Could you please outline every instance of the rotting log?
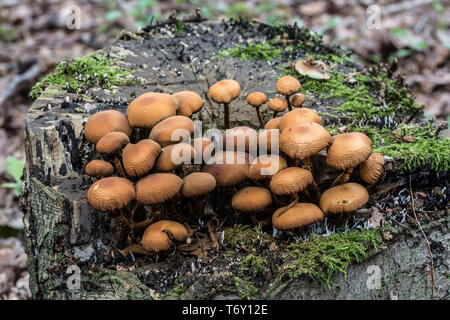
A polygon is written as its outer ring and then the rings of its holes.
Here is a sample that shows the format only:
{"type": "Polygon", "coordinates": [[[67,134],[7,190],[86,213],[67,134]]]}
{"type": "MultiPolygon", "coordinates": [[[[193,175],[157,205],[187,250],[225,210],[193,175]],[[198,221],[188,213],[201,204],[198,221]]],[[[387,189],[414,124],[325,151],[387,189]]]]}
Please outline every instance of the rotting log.
{"type": "MultiPolygon", "coordinates": [[[[305,57],[308,52],[344,56],[350,53],[339,48],[326,46],[306,30],[293,27],[282,29],[251,22],[189,22],[171,21],[164,24],[150,26],[138,33],[124,33],[102,51],[109,58],[118,58],[115,64],[133,71],[133,81],[105,89],[101,82],[91,83],[87,82],[81,93],[50,86],[38,98],[29,110],[26,121],[25,145],[27,158],[23,198],[23,205],[30,286],[34,298],[43,299],[145,299],[160,298],[178,284],[176,271],[191,270],[190,278],[184,282],[184,292],[176,295],[180,298],[195,299],[240,298],[238,286],[245,289],[246,284],[233,277],[230,267],[243,257],[235,251],[227,249],[227,259],[211,271],[205,261],[199,263],[196,258],[179,254],[158,262],[145,258],[135,266],[129,258],[123,259],[111,247],[118,228],[106,215],[94,211],[86,201],[86,192],[92,182],[83,172],[84,167],[96,150],[83,138],[83,125],[91,114],[103,109],[116,109],[124,112],[129,102],[135,97],[147,91],[174,92],[189,89],[200,94],[205,101],[204,108],[193,118],[202,121],[203,129],[215,127],[222,128],[224,111],[207,97],[208,89],[214,82],[226,78],[236,79],[242,86],[241,96],[230,105],[232,126],[245,125],[257,128],[258,120],[254,109],[244,101],[251,91],[263,91],[272,97],[277,77],[284,73],[278,67],[289,61],[289,57],[283,55],[275,62],[262,59],[244,60],[237,57],[217,58],[221,49],[253,42],[275,41],[281,36],[304,44],[304,50],[298,50],[295,57],[305,57]],[[81,288],[70,291],[71,272],[73,265],[81,271],[81,288]]],[[[274,299],[430,299],[431,283],[426,271],[428,263],[427,249],[414,233],[403,232],[368,255],[367,260],[349,267],[346,278],[341,274],[333,277],[333,287],[327,288],[304,277],[287,280],[273,271],[270,286],[264,286],[255,297],[274,299]],[[366,285],[369,275],[366,269],[372,265],[380,266],[382,279],[381,289],[370,290],[366,285]]],[[[449,298],[449,217],[445,216],[425,227],[428,238],[440,245],[433,251],[435,271],[435,296],[439,299],[449,298]]],[[[313,158],[313,171],[318,182],[332,179],[337,174],[326,170],[323,154],[313,158]]],[[[337,116],[331,107],[340,102],[335,99],[319,102],[308,96],[305,105],[334,116],[324,121],[332,121],[337,116]]],[[[346,75],[359,67],[350,61],[339,65],[339,72],[346,75]]],[[[220,196],[214,197],[218,210],[229,210],[229,205],[220,196]]],[[[396,169],[395,161],[387,163],[387,169],[396,169]]],[[[264,114],[266,122],[270,114],[264,114]]]]}

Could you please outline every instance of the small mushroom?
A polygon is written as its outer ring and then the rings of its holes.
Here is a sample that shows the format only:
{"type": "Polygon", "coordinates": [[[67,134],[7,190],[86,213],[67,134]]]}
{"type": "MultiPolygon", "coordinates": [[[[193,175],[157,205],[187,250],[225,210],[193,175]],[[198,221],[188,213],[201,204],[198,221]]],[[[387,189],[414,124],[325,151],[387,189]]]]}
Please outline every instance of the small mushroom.
{"type": "Polygon", "coordinates": [[[260,130],[258,137],[258,141],[259,153],[260,155],[265,154],[267,154],[273,151],[271,147],[275,147],[276,152],[278,153],[280,131],[277,129],[268,129],[270,130],[263,129],[265,130],[260,130]]]}
{"type": "Polygon", "coordinates": [[[90,176],[93,177],[108,177],[112,175],[114,171],[113,167],[109,162],[101,160],[92,160],[86,165],[85,169],[85,173],[90,176]]]}
{"type": "Polygon", "coordinates": [[[94,182],[89,189],[87,193],[87,198],[90,205],[97,210],[104,212],[111,212],[113,216],[117,218],[121,226],[118,238],[117,244],[119,248],[123,248],[126,244],[126,243],[130,229],[129,223],[122,211],[130,202],[136,198],[135,188],[129,180],[119,177],[107,177],[94,182]]]}
{"type": "Polygon", "coordinates": [[[212,85],[209,90],[209,95],[213,101],[220,104],[220,103],[224,105],[224,124],[226,130],[231,128],[230,118],[229,103],[233,100],[239,96],[241,89],[239,83],[234,80],[230,79],[224,79],[226,80],[221,80],[212,85]]]}
{"type": "Polygon", "coordinates": [[[166,220],[161,220],[150,225],[145,231],[142,237],[142,247],[147,251],[156,253],[169,250],[172,246],[178,242],[182,242],[187,239],[188,233],[185,227],[179,223],[174,221],[166,220]]]}
{"type": "Polygon", "coordinates": [[[209,161],[213,155],[215,147],[212,141],[209,139],[202,137],[198,138],[196,138],[192,140],[191,144],[194,148],[196,157],[195,159],[196,159],[195,163],[198,164],[204,163],[209,161]]]}
{"type": "Polygon", "coordinates": [[[136,185],[136,197],[138,202],[143,205],[151,205],[155,216],[159,216],[163,209],[163,203],[177,196],[183,184],[183,180],[175,174],[169,173],[155,173],[157,174],[152,174],[138,181],[136,185]]]}
{"type": "Polygon", "coordinates": [[[257,113],[258,119],[260,123],[260,127],[264,129],[264,121],[261,114],[259,108],[260,110],[261,105],[262,105],[267,102],[267,98],[265,94],[261,92],[253,92],[247,96],[247,103],[248,103],[255,108],[257,113]]]}
{"type": "Polygon", "coordinates": [[[191,117],[193,113],[200,111],[203,105],[203,101],[201,97],[196,93],[192,91],[181,91],[173,94],[173,96],[177,99],[179,103],[179,107],[177,111],[177,115],[183,115],[181,116],[191,117]]]}
{"type": "Polygon", "coordinates": [[[360,176],[363,181],[369,184],[368,191],[372,190],[383,181],[386,175],[384,168],[385,162],[383,154],[379,153],[372,153],[367,160],[361,163],[359,170],[360,176]]]}
{"type": "Polygon", "coordinates": [[[167,118],[176,115],[178,107],[178,100],[170,94],[155,92],[147,92],[137,97],[128,105],[126,113],[129,122],[132,127],[139,128],[152,128],[159,122],[167,118]]]}
{"type": "Polygon", "coordinates": [[[130,177],[135,177],[142,176],[148,173],[153,167],[157,158],[161,151],[160,145],[154,141],[149,139],[144,139],[135,144],[128,143],[123,150],[122,155],[122,159],[125,170],[130,177]]]}
{"type": "Polygon", "coordinates": [[[269,190],[265,188],[259,187],[250,186],[242,189],[233,195],[232,200],[232,206],[238,213],[241,212],[249,213],[251,216],[253,224],[258,224],[256,216],[257,213],[262,211],[269,206],[272,202],[272,196],[269,190]]]}
{"type": "Polygon", "coordinates": [[[325,216],[323,212],[320,208],[315,205],[311,203],[299,203],[292,206],[282,207],[275,211],[272,217],[272,222],[275,228],[279,230],[287,230],[300,229],[306,226],[322,220],[323,220],[325,216]]]}
{"type": "Polygon", "coordinates": [[[311,164],[310,157],[316,154],[331,144],[331,136],[327,130],[320,125],[314,122],[305,122],[298,124],[292,125],[284,129],[280,135],[279,141],[280,149],[292,159],[296,161],[301,160],[304,168],[311,171],[311,164]]]}
{"type": "Polygon", "coordinates": [[[286,100],[288,104],[288,109],[292,111],[292,107],[290,101],[290,96],[296,93],[301,90],[301,85],[299,81],[295,78],[291,76],[283,76],[277,81],[276,86],[276,92],[284,96],[285,96],[286,100]]]}
{"type": "Polygon", "coordinates": [[[311,109],[307,108],[300,108],[291,111],[283,115],[280,120],[279,127],[281,132],[286,128],[292,125],[307,122],[313,122],[321,125],[321,118],[316,112],[311,109]]]}
{"type": "Polygon", "coordinates": [[[243,181],[248,177],[249,163],[249,156],[247,153],[239,152],[227,151],[216,153],[214,157],[204,166],[203,171],[212,174],[215,178],[218,186],[222,186],[226,187],[235,185],[243,181]]]}
{"type": "Polygon", "coordinates": [[[326,162],[330,167],[343,171],[343,173],[336,178],[332,185],[333,186],[339,185],[347,182],[354,168],[366,160],[372,153],[372,148],[371,150],[372,143],[369,137],[362,133],[358,132],[351,132],[349,133],[344,133],[333,137],[332,143],[328,150],[326,162]]]}
{"type": "Polygon", "coordinates": [[[87,140],[92,143],[96,144],[102,137],[111,132],[117,131],[122,132],[129,137],[131,134],[132,130],[126,116],[120,112],[115,110],[107,110],[96,113],[89,118],[84,127],[84,135],[87,140]]]}
{"type": "Polygon", "coordinates": [[[274,195],[281,196],[290,196],[292,201],[296,203],[298,200],[298,193],[306,191],[307,187],[313,184],[314,181],[311,172],[302,168],[294,167],[290,167],[280,171],[273,176],[270,183],[270,189],[274,195]]]}
{"type": "Polygon", "coordinates": [[[291,102],[292,106],[297,108],[301,108],[305,100],[305,95],[301,93],[297,94],[294,94],[291,98],[291,102]]]}
{"type": "Polygon", "coordinates": [[[194,131],[194,122],[189,118],[185,116],[172,116],[163,120],[157,124],[153,127],[148,138],[158,143],[161,147],[165,147],[171,144],[175,144],[180,142],[189,140],[194,131]]]}
{"type": "Polygon", "coordinates": [[[273,111],[273,119],[275,119],[278,113],[281,112],[282,112],[288,109],[288,104],[286,100],[282,98],[278,97],[271,99],[268,103],[268,105],[269,109],[273,111]]]}
{"type": "Polygon", "coordinates": [[[341,224],[349,220],[352,213],[361,208],[366,204],[369,198],[368,190],[362,186],[356,183],[347,183],[333,187],[332,187],[324,192],[320,198],[319,205],[325,214],[325,215],[329,217],[329,221],[334,224],[341,224]]]}
{"type": "Polygon", "coordinates": [[[245,126],[240,126],[234,128],[225,130],[222,136],[222,141],[224,150],[230,151],[247,152],[253,154],[257,151],[258,145],[258,135],[255,129],[245,126]]]}
{"type": "Polygon", "coordinates": [[[96,149],[99,153],[104,155],[108,155],[112,157],[112,161],[114,164],[118,173],[122,177],[126,177],[121,163],[120,158],[121,149],[130,141],[128,136],[122,132],[110,132],[104,136],[98,141],[96,145],[96,149]]]}

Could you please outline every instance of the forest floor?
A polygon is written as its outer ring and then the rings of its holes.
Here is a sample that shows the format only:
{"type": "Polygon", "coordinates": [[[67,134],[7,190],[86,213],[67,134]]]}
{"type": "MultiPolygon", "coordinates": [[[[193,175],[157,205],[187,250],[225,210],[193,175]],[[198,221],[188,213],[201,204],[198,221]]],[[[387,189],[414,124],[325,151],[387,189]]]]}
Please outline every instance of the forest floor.
{"type": "MultiPolygon", "coordinates": [[[[175,11],[191,13],[198,7],[202,14],[211,19],[242,16],[268,22],[300,23],[322,34],[326,43],[338,43],[352,49],[359,57],[359,62],[364,65],[398,59],[398,71],[415,93],[417,101],[426,106],[425,115],[448,121],[450,110],[450,1],[426,0],[394,1],[384,0],[376,2],[381,13],[378,28],[367,28],[365,23],[374,21],[371,15],[377,8],[366,9],[376,1],[317,1],[287,0],[274,4],[268,1],[237,2],[227,1],[218,6],[213,6],[206,1],[166,1],[162,3],[154,1],[108,1],[90,0],[78,1],[81,29],[69,30],[72,1],[37,0],[5,0],[0,2],[0,151],[0,184],[7,183],[11,186],[15,183],[14,172],[24,160],[23,138],[26,112],[32,102],[28,97],[29,91],[39,77],[46,74],[62,60],[76,58],[102,48],[123,29],[133,29],[144,25],[152,19],[165,19],[175,11]]],[[[20,209],[20,197],[15,188],[0,188],[0,299],[29,299],[28,276],[25,266],[26,256],[21,242],[22,216],[20,209]]]]}

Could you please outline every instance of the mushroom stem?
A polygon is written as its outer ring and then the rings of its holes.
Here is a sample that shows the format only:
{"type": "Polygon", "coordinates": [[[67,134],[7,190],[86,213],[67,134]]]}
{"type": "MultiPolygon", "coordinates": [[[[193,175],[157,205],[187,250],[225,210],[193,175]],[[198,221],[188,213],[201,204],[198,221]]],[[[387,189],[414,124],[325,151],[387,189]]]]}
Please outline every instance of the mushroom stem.
{"type": "Polygon", "coordinates": [[[258,116],[258,118],[260,125],[261,128],[264,128],[265,124],[261,113],[260,111],[260,107],[257,107],[255,108],[258,116]]]}
{"type": "Polygon", "coordinates": [[[271,217],[267,218],[263,220],[258,220],[257,225],[261,227],[265,227],[271,225],[272,221],[271,217]]]}
{"type": "Polygon", "coordinates": [[[211,240],[215,249],[219,249],[219,244],[214,234],[214,230],[212,226],[210,221],[208,221],[207,224],[208,233],[211,240]]]}
{"type": "Polygon", "coordinates": [[[131,230],[130,225],[128,221],[125,217],[122,211],[123,210],[120,210],[120,214],[117,218],[120,225],[120,228],[117,240],[117,246],[120,250],[122,248],[126,245],[128,238],[128,236],[131,230]]]}
{"type": "Polygon", "coordinates": [[[229,103],[224,103],[224,123],[225,129],[229,129],[231,128],[230,117],[230,112],[229,103]]]}
{"type": "Polygon", "coordinates": [[[116,156],[114,156],[113,162],[115,166],[119,176],[123,178],[126,178],[126,176],[122,165],[120,159],[116,156]]]}
{"type": "Polygon", "coordinates": [[[311,164],[310,157],[308,157],[302,160],[302,164],[303,168],[311,172],[311,164]]]}
{"type": "Polygon", "coordinates": [[[315,181],[313,181],[312,184],[309,185],[308,188],[310,192],[311,197],[311,201],[314,203],[317,203],[319,200],[321,195],[317,185],[315,181]]]}
{"type": "Polygon", "coordinates": [[[276,118],[276,117],[278,113],[277,111],[273,111],[273,119],[276,118]]]}
{"type": "Polygon", "coordinates": [[[287,102],[289,112],[290,111],[292,111],[292,105],[290,101],[290,95],[286,95],[285,97],[287,102]]]}
{"type": "Polygon", "coordinates": [[[332,187],[346,183],[349,179],[352,172],[353,172],[353,168],[349,168],[339,175],[334,181],[331,186],[332,187]]]}
{"type": "Polygon", "coordinates": [[[328,222],[336,226],[341,226],[351,218],[351,211],[350,213],[346,213],[333,217],[328,216],[328,222]]]}
{"type": "Polygon", "coordinates": [[[152,218],[144,220],[144,221],[134,223],[130,224],[130,228],[134,230],[138,229],[142,229],[147,227],[153,223],[155,221],[156,217],[154,215],[152,218]]]}

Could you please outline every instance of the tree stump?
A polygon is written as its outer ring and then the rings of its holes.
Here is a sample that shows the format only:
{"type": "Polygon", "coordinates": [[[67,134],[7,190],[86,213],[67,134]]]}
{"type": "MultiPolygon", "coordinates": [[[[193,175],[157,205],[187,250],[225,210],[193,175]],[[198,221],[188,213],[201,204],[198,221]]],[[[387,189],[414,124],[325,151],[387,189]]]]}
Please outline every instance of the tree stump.
{"type": "MultiPolygon", "coordinates": [[[[348,57],[351,53],[339,48],[327,46],[307,30],[291,26],[273,27],[255,22],[235,21],[222,22],[174,21],[148,27],[138,33],[125,32],[101,52],[96,53],[96,57],[105,53],[107,59],[114,59],[113,65],[132,70],[132,75],[120,85],[106,84],[92,75],[86,79],[81,91],[49,85],[33,104],[27,115],[25,142],[27,161],[23,197],[23,205],[30,286],[34,299],[149,299],[177,297],[182,299],[249,298],[294,299],[426,299],[431,297],[431,282],[426,271],[428,264],[428,251],[414,232],[399,231],[392,239],[384,239],[375,251],[370,249],[365,260],[348,268],[346,277],[341,274],[333,275],[331,288],[313,282],[308,275],[287,278],[280,266],[287,262],[285,253],[267,250],[267,255],[277,255],[279,265],[271,265],[263,277],[236,277],[237,264],[253,252],[231,248],[225,241],[220,258],[215,260],[213,253],[201,259],[195,256],[178,254],[158,260],[153,257],[123,257],[112,247],[116,234],[116,226],[106,215],[95,211],[87,204],[86,193],[93,180],[84,174],[84,165],[95,155],[95,148],[83,138],[83,125],[91,114],[106,109],[126,110],[128,104],[137,96],[148,91],[172,93],[183,90],[193,90],[204,98],[204,108],[193,118],[202,121],[204,130],[211,127],[223,128],[223,110],[208,98],[208,89],[216,81],[227,78],[237,80],[242,86],[241,96],[231,104],[231,126],[244,125],[257,128],[258,120],[254,108],[246,104],[246,96],[253,91],[263,91],[273,98],[276,79],[287,71],[281,68],[309,54],[325,57],[348,57]],[[271,43],[276,48],[282,48],[292,43],[299,44],[292,54],[268,52],[269,60],[262,51],[249,52],[258,55],[252,59],[220,55],[222,49],[250,43],[271,43]],[[381,273],[381,288],[369,287],[369,266],[379,266],[381,273]]],[[[449,298],[449,218],[446,214],[423,227],[429,239],[436,245],[433,249],[435,277],[434,285],[436,298],[449,298]]],[[[336,98],[325,100],[308,95],[305,105],[322,112],[325,124],[331,123],[343,115],[332,109],[342,101],[336,98]]],[[[336,174],[325,167],[323,154],[314,158],[313,171],[319,183],[332,179],[336,174]]],[[[337,72],[346,77],[362,69],[349,60],[337,62],[337,72]]],[[[216,210],[230,211],[231,194],[215,201],[216,210]]],[[[386,164],[386,170],[396,170],[396,159],[386,164]]],[[[266,122],[272,114],[264,113],[266,122]]]]}

